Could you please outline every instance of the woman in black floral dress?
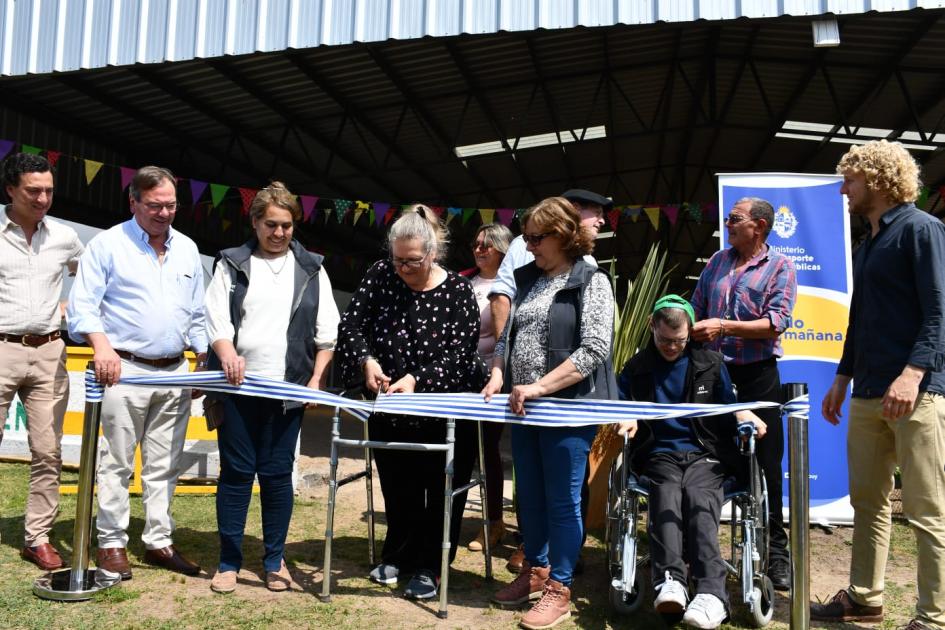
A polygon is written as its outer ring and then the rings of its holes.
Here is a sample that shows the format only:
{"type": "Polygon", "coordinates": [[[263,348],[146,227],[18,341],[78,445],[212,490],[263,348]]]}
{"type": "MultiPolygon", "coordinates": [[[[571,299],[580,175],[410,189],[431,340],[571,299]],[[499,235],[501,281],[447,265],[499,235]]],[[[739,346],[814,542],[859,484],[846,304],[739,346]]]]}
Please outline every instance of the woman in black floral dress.
{"type": "MultiPolygon", "coordinates": [[[[425,206],[414,206],[395,222],[388,235],[390,259],[378,261],[368,271],[339,324],[339,351],[345,384],[362,381],[369,392],[477,392],[484,382],[484,367],[476,352],[479,336],[479,310],[469,281],[436,264],[445,252],[445,232],[433,212],[425,206]]],[[[404,595],[422,600],[436,597],[440,566],[445,477],[443,454],[376,449],[374,454],[385,502],[388,527],[380,564],[371,571],[371,580],[394,585],[400,575],[413,574],[404,595]]],[[[445,420],[375,414],[368,420],[372,440],[439,443],[445,442],[445,420]]],[[[475,426],[470,422],[457,422],[454,488],[468,483],[475,453],[475,426]]],[[[451,560],[454,556],[466,496],[461,494],[454,499],[451,533],[451,560]]]]}

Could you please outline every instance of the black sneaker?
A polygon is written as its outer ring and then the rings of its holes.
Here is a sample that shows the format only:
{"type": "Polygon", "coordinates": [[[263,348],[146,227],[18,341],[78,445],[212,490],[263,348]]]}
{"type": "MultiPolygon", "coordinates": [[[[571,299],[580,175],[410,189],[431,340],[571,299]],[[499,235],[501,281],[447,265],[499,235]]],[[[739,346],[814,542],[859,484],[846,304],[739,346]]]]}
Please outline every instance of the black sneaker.
{"type": "Polygon", "coordinates": [[[780,591],[789,591],[791,587],[791,572],[789,563],[785,560],[781,559],[771,559],[767,574],[775,590],[780,591]]]}
{"type": "Polygon", "coordinates": [[[438,580],[431,570],[420,570],[410,579],[404,592],[404,596],[409,599],[413,599],[422,600],[435,598],[438,593],[438,580]]]}
{"type": "Polygon", "coordinates": [[[369,574],[369,578],[376,583],[387,585],[392,585],[397,583],[398,579],[399,571],[398,567],[392,564],[382,563],[376,566],[369,574]]]}

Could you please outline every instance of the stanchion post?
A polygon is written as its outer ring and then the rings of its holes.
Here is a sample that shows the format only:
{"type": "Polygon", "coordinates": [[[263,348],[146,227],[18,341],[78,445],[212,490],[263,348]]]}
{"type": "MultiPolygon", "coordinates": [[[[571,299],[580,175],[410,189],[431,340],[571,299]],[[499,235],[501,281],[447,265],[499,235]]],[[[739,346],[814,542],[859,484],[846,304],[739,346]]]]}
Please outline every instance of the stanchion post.
{"type": "MultiPolygon", "coordinates": [[[[808,414],[794,412],[789,409],[788,414],[789,474],[790,538],[792,568],[790,630],[808,630],[810,623],[809,603],[810,599],[809,574],[810,567],[809,512],[809,457],[808,414]]],[[[787,402],[808,394],[807,383],[786,383],[783,387],[783,400],[787,402]]]]}
{"type": "Polygon", "coordinates": [[[42,598],[59,601],[80,601],[90,599],[95,592],[113,586],[121,581],[120,575],[100,569],[89,571],[89,553],[97,455],[97,448],[103,388],[95,382],[91,372],[95,367],[91,361],[87,364],[86,381],[86,399],[81,446],[76,511],[73,539],[73,556],[72,567],[47,574],[34,582],[33,593],[42,598]]]}

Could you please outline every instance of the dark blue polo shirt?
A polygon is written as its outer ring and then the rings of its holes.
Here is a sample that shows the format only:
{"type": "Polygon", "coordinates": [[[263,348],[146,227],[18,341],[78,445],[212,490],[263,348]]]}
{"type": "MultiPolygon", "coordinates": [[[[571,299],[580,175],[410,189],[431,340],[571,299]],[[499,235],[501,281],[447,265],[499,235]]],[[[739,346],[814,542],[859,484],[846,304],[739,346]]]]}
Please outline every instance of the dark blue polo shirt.
{"type": "Polygon", "coordinates": [[[880,228],[876,236],[870,235],[853,255],[853,292],[848,329],[837,373],[853,377],[853,396],[863,398],[881,397],[907,364],[927,369],[918,390],[945,394],[945,224],[909,203],[893,207],[880,218],[880,228]]]}

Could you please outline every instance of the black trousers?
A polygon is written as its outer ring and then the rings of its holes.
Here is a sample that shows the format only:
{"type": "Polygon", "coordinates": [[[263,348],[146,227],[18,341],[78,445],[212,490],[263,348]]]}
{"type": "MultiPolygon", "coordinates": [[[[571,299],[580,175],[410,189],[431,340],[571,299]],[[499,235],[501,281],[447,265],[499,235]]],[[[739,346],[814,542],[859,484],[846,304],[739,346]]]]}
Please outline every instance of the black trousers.
{"type": "MultiPolygon", "coordinates": [[[[443,452],[422,452],[375,449],[373,453],[384,497],[387,526],[387,532],[382,552],[382,561],[397,566],[403,574],[425,569],[440,576],[445,492],[445,456],[443,452]]],[[[447,420],[439,418],[405,418],[376,414],[369,418],[370,439],[382,441],[445,443],[447,420]]],[[[469,421],[456,421],[453,489],[469,482],[478,449],[475,424],[469,421]]],[[[466,501],[466,492],[453,498],[450,535],[450,562],[455,558],[459,533],[466,501]]]]}
{"type": "Polygon", "coordinates": [[[674,579],[686,584],[687,579],[686,558],[696,594],[705,593],[714,595],[727,604],[728,600],[725,584],[727,569],[721,557],[718,534],[722,496],[722,485],[725,474],[722,464],[701,451],[661,452],[652,454],[646,465],[644,473],[650,480],[649,511],[649,540],[653,585],[663,583],[667,570],[674,579]]]}
{"type": "MultiPolygon", "coordinates": [[[[780,560],[789,561],[788,540],[783,524],[782,505],[783,479],[782,460],[784,453],[784,431],[780,410],[776,408],[756,409],[755,413],[767,424],[767,435],[758,441],[756,450],[758,461],[766,481],[768,494],[770,523],[769,560],[780,560]]],[[[769,401],[781,403],[781,385],[776,359],[772,358],[752,364],[736,365],[726,364],[732,380],[736,387],[739,402],[769,401]]]]}

